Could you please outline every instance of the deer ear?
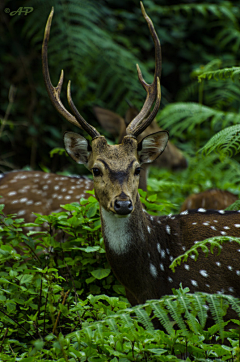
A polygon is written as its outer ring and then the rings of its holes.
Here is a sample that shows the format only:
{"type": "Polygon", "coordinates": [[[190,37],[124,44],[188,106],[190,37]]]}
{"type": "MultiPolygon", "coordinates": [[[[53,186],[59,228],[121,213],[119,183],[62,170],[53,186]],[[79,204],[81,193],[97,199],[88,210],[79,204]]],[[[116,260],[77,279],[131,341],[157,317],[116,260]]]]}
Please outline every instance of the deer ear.
{"type": "Polygon", "coordinates": [[[111,135],[115,138],[119,136],[125,129],[125,123],[123,118],[117,114],[109,110],[99,107],[94,107],[93,109],[95,113],[97,119],[102,127],[111,135]]]}
{"type": "Polygon", "coordinates": [[[150,163],[154,161],[157,157],[159,157],[164,150],[167,144],[168,140],[168,132],[166,131],[162,131],[149,135],[142,139],[142,140],[138,145],[138,154],[140,163],[150,163]]]}
{"type": "Polygon", "coordinates": [[[82,136],[78,134],[71,132],[66,132],[64,135],[64,142],[65,148],[68,154],[78,163],[87,166],[91,152],[92,149],[90,145],[86,139],[82,136]]]}

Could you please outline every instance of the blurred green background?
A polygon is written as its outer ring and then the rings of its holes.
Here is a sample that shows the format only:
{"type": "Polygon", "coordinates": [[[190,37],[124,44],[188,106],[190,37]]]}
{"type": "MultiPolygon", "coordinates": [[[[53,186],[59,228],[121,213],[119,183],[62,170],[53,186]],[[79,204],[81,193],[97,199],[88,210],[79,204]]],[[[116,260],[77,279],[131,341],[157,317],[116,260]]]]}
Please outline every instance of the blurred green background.
{"type": "MultiPolygon", "coordinates": [[[[0,71],[1,86],[0,117],[0,172],[26,168],[48,170],[54,172],[67,170],[72,173],[87,173],[86,169],[75,165],[66,155],[55,154],[52,158],[48,153],[54,148],[63,146],[62,136],[66,130],[80,131],[62,118],[53,107],[48,97],[42,76],[41,55],[41,47],[46,21],[52,6],[55,8],[49,44],[49,66],[52,82],[55,87],[63,68],[65,76],[61,98],[67,109],[66,92],[67,80],[72,79],[72,96],[76,105],[83,116],[103,133],[93,113],[93,106],[97,105],[111,110],[123,116],[128,108],[127,100],[140,109],[145,98],[145,92],[137,79],[136,63],[140,64],[144,77],[148,82],[152,82],[154,71],[154,46],[146,23],[141,13],[139,1],[97,0],[82,1],[76,0],[61,1],[57,0],[17,0],[0,2],[0,52],[1,56],[0,71]],[[31,13],[11,16],[6,9],[13,11],[30,5],[34,9],[31,13]]],[[[162,93],[161,107],[157,119],[160,126],[169,131],[171,141],[184,151],[194,172],[190,178],[197,179],[199,184],[206,182],[199,190],[209,187],[235,188],[239,182],[238,157],[239,141],[238,130],[226,134],[220,144],[215,147],[215,141],[207,151],[212,149],[216,152],[204,157],[198,152],[218,131],[234,125],[238,127],[240,98],[239,74],[240,14],[239,2],[219,1],[204,2],[198,1],[187,1],[145,0],[144,5],[155,26],[162,45],[163,68],[161,81],[162,93]],[[198,82],[198,76],[202,76],[202,81],[198,82]]],[[[186,180],[190,174],[188,169],[180,178],[186,180]]]]}

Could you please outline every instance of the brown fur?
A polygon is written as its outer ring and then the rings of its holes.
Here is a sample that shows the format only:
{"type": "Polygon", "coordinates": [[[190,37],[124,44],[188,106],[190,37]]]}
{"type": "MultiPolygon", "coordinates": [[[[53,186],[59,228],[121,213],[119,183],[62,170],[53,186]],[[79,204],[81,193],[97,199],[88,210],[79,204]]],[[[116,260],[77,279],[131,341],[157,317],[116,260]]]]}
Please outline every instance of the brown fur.
{"type": "MultiPolygon", "coordinates": [[[[123,139],[122,145],[110,146],[100,138],[94,139],[92,143],[93,151],[86,166],[90,169],[96,167],[101,170],[101,175],[94,177],[94,185],[96,196],[99,201],[101,209],[102,227],[107,256],[113,271],[121,283],[125,286],[129,300],[133,305],[143,303],[148,299],[160,298],[164,295],[171,294],[172,288],[178,288],[180,283],[183,283],[183,287],[189,287],[191,292],[198,291],[213,293],[224,293],[231,294],[236,297],[240,297],[240,263],[240,247],[234,241],[224,244],[222,253],[218,255],[217,250],[206,259],[205,255],[200,251],[197,263],[191,258],[177,268],[177,272],[173,273],[169,268],[171,261],[197,242],[213,236],[226,235],[240,237],[240,212],[210,211],[200,209],[193,212],[185,212],[179,215],[156,217],[151,216],[143,210],[137,191],[138,183],[134,171],[137,163],[141,163],[141,154],[136,140],[128,136],[123,139]],[[123,219],[119,219],[116,211],[113,206],[116,199],[121,199],[122,192],[133,203],[133,210],[123,219]],[[112,178],[111,171],[118,172],[125,172],[125,177],[120,182],[118,177],[112,178]],[[127,167],[133,159],[132,168],[127,167]]],[[[146,147],[144,155],[146,162],[147,152],[152,155],[152,148],[146,147]]],[[[76,151],[71,149],[71,145],[67,144],[67,150],[70,155],[76,151]]]]}

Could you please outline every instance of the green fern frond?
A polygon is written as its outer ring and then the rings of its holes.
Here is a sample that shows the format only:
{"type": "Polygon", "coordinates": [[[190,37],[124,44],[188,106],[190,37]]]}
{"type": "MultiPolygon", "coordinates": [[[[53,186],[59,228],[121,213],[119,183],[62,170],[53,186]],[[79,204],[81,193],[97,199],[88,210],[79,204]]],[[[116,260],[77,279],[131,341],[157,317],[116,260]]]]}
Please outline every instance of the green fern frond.
{"type": "Polygon", "coordinates": [[[207,320],[207,308],[206,308],[204,296],[200,293],[195,293],[191,296],[193,297],[192,300],[193,309],[195,309],[197,313],[197,316],[199,320],[202,327],[204,328],[205,325],[207,320]]]}
{"type": "Polygon", "coordinates": [[[138,318],[138,321],[149,331],[153,331],[154,329],[153,325],[151,321],[151,319],[145,310],[145,309],[139,307],[135,307],[134,310],[138,318]]]}
{"type": "Polygon", "coordinates": [[[188,333],[186,326],[181,314],[184,313],[184,310],[183,306],[178,303],[177,300],[172,300],[174,299],[168,296],[163,298],[164,299],[164,303],[170,314],[172,318],[177,325],[182,331],[184,335],[187,335],[188,333]]]}
{"type": "Polygon", "coordinates": [[[160,112],[157,118],[159,124],[163,128],[169,129],[171,133],[175,134],[178,133],[182,134],[186,131],[191,132],[196,126],[210,120],[213,127],[216,123],[221,124],[223,128],[230,123],[234,124],[236,123],[240,123],[240,116],[238,113],[230,112],[225,112],[221,111],[196,103],[189,102],[183,103],[178,102],[168,105],[160,112]]]}
{"type": "Polygon", "coordinates": [[[230,78],[234,81],[239,79],[240,77],[240,67],[232,67],[230,68],[226,68],[220,69],[213,71],[208,71],[201,73],[203,74],[198,75],[198,81],[200,82],[204,79],[209,79],[207,80],[214,79],[218,81],[219,79],[224,80],[230,78]]]}
{"type": "Polygon", "coordinates": [[[203,152],[206,154],[208,154],[214,151],[217,152],[222,155],[226,155],[230,157],[239,153],[240,149],[240,125],[235,125],[230,127],[229,127],[219,132],[210,139],[207,143],[199,152],[203,152]]]}
{"type": "Polygon", "coordinates": [[[223,297],[226,298],[229,303],[229,304],[234,311],[238,314],[239,317],[240,315],[240,300],[235,298],[230,295],[227,295],[223,297]]]}
{"type": "Polygon", "coordinates": [[[212,60],[206,64],[199,67],[193,70],[191,74],[191,77],[194,78],[201,76],[201,74],[212,71],[217,70],[221,67],[222,61],[221,59],[214,59],[212,60]]]}
{"type": "Polygon", "coordinates": [[[157,317],[160,322],[167,332],[167,333],[171,334],[172,328],[172,322],[169,320],[167,311],[166,310],[163,306],[161,302],[160,301],[158,302],[153,302],[150,304],[153,310],[154,315],[157,317]]]}
{"type": "Polygon", "coordinates": [[[226,210],[232,211],[236,211],[240,210],[240,200],[238,200],[236,201],[225,209],[226,210]]]}
{"type": "Polygon", "coordinates": [[[170,266],[170,267],[174,273],[175,272],[175,268],[183,262],[187,261],[188,257],[192,255],[195,257],[195,261],[196,261],[198,256],[198,252],[197,249],[200,248],[208,257],[209,251],[213,254],[215,246],[218,250],[218,253],[220,253],[222,249],[222,244],[225,242],[230,242],[234,241],[240,244],[240,238],[238,237],[224,236],[215,236],[198,242],[195,244],[188,250],[183,254],[174,259],[170,266]],[[209,244],[209,247],[206,245],[209,244]]]}
{"type": "Polygon", "coordinates": [[[233,24],[235,25],[231,24],[231,26],[225,26],[218,34],[216,38],[216,40],[222,48],[225,48],[227,45],[232,44],[233,44],[232,49],[234,52],[237,52],[239,48],[240,42],[240,34],[239,27],[238,23],[233,24]]]}
{"type": "Polygon", "coordinates": [[[225,315],[226,311],[226,307],[228,307],[228,303],[226,306],[226,299],[221,298],[220,299],[218,295],[210,294],[208,295],[207,296],[207,300],[211,314],[215,322],[218,326],[219,328],[219,332],[222,339],[224,338],[223,334],[224,330],[224,323],[223,316],[225,315]],[[225,301],[225,305],[223,305],[224,303],[225,301]]]}
{"type": "Polygon", "coordinates": [[[198,324],[195,317],[196,316],[191,313],[191,302],[190,300],[185,293],[181,293],[178,299],[179,303],[184,311],[184,314],[188,324],[190,328],[193,332],[197,334],[199,330],[198,324]]]}
{"type": "Polygon", "coordinates": [[[234,23],[236,23],[236,19],[231,9],[233,5],[230,3],[224,2],[226,3],[210,4],[206,3],[198,4],[184,4],[168,6],[160,6],[156,5],[150,10],[160,13],[162,17],[162,15],[171,14],[172,17],[175,12],[176,15],[182,12],[192,16],[196,13],[198,13],[204,16],[205,17],[212,14],[216,16],[218,18],[226,18],[234,23]]]}

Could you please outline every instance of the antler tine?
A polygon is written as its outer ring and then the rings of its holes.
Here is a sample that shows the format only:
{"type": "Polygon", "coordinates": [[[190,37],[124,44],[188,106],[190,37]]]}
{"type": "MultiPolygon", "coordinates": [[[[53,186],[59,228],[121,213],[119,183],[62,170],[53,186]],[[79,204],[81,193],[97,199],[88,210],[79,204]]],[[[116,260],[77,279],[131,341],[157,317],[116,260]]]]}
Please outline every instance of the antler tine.
{"type": "Polygon", "coordinates": [[[155,70],[154,79],[152,84],[148,84],[143,78],[140,68],[137,63],[137,70],[139,79],[142,85],[147,93],[146,99],[142,108],[138,115],[136,116],[128,126],[126,130],[126,134],[132,135],[136,137],[151,123],[155,116],[152,116],[153,111],[156,116],[159,106],[160,106],[161,94],[158,90],[158,80],[160,87],[161,67],[161,46],[158,37],[151,20],[146,13],[142,2],[140,2],[142,13],[147,23],[153,39],[155,46],[155,70]],[[157,98],[156,104],[152,112],[147,119],[145,119],[151,108],[159,93],[160,99],[157,98]],[[155,108],[158,103],[158,109],[155,108]]]}
{"type": "Polygon", "coordinates": [[[77,120],[82,127],[93,139],[100,136],[100,134],[94,127],[87,123],[85,119],[81,116],[74,104],[71,97],[71,82],[69,79],[67,90],[67,96],[69,105],[77,120]]]}
{"type": "Polygon", "coordinates": [[[43,72],[44,80],[46,85],[47,91],[53,105],[56,109],[63,117],[76,126],[80,128],[82,128],[81,126],[73,115],[66,110],[60,99],[60,95],[64,77],[64,73],[62,69],[61,73],[60,78],[58,83],[56,87],[53,87],[50,77],[48,66],[48,44],[50,32],[51,24],[54,12],[54,8],[52,6],[52,9],[48,18],[46,25],[43,42],[42,47],[42,58],[43,72]]]}

